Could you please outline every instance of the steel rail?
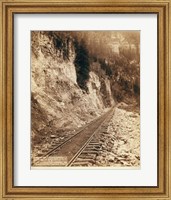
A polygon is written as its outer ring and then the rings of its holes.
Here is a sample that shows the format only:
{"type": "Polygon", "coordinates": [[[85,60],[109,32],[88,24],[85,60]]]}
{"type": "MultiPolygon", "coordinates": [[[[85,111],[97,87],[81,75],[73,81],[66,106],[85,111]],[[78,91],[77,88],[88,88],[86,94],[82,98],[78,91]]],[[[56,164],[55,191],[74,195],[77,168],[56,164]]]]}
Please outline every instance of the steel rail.
{"type": "Polygon", "coordinates": [[[91,141],[92,140],[94,136],[105,122],[110,120],[113,115],[111,115],[113,112],[114,108],[113,108],[109,111],[112,113],[110,113],[108,118],[105,118],[102,122],[97,128],[91,136],[80,149],[73,157],[67,164],[66,166],[71,166],[74,162],[81,154],[91,141]]]}

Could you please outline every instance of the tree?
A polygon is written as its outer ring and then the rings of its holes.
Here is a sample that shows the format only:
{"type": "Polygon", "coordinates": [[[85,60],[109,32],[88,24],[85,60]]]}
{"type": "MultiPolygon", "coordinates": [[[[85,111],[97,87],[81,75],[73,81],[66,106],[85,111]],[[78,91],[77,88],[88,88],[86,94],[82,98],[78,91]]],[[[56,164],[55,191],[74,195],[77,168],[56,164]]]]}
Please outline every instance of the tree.
{"type": "Polygon", "coordinates": [[[86,49],[86,45],[84,41],[84,40],[79,41],[81,42],[75,41],[75,45],[76,55],[74,63],[76,67],[77,81],[78,84],[80,88],[88,92],[88,90],[87,85],[86,85],[89,78],[90,65],[89,60],[89,55],[87,47],[86,49]]]}

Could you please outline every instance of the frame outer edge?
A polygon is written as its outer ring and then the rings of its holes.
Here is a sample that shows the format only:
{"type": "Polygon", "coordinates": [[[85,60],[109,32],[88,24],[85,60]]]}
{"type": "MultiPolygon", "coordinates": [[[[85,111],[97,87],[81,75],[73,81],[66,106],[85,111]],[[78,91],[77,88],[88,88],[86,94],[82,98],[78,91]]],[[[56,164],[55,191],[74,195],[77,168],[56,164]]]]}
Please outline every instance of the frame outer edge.
{"type": "Polygon", "coordinates": [[[168,177],[167,182],[167,186],[169,199],[171,199],[171,109],[171,89],[171,59],[170,61],[171,55],[171,36],[170,38],[171,30],[170,32],[171,28],[171,0],[168,4],[167,9],[167,21],[166,19],[167,25],[167,59],[167,65],[168,69],[167,71],[168,75],[168,79],[167,98],[168,102],[167,104],[168,114],[167,119],[168,117],[167,124],[168,122],[167,131],[167,147],[168,145],[167,152],[167,171],[168,175],[166,176],[168,177]]]}
{"type": "Polygon", "coordinates": [[[169,124],[168,129],[168,136],[169,134],[168,141],[169,148],[168,151],[169,151],[168,154],[169,154],[168,159],[169,159],[168,164],[169,169],[168,170],[168,179],[169,179],[168,181],[169,197],[171,200],[171,189],[170,190],[169,188],[171,188],[171,4],[171,0],[169,1],[168,14],[169,15],[168,18],[169,22],[168,23],[168,52],[169,50],[168,55],[168,65],[169,71],[168,69],[169,75],[169,80],[168,82],[169,86],[168,90],[169,94],[168,93],[169,97],[168,96],[169,104],[169,109],[168,124],[169,124]]]}
{"type": "Polygon", "coordinates": [[[6,132],[6,122],[7,124],[6,118],[7,120],[6,116],[7,112],[6,114],[6,91],[7,88],[6,83],[6,61],[5,57],[6,53],[5,40],[5,32],[6,28],[5,24],[6,20],[6,12],[4,3],[3,0],[1,4],[2,8],[2,195],[4,198],[6,191],[6,158],[6,136],[5,138],[6,132]]]}
{"type": "Polygon", "coordinates": [[[5,18],[4,11],[4,6],[2,1],[0,0],[0,22],[0,88],[1,86],[0,91],[0,186],[1,184],[0,191],[0,198],[4,199],[3,198],[5,193],[5,186],[4,188],[5,182],[5,176],[4,172],[5,168],[5,164],[4,160],[5,154],[5,148],[4,144],[5,142],[5,138],[6,126],[5,128],[6,122],[6,107],[5,102],[6,98],[6,94],[5,75],[5,54],[4,47],[5,47],[3,39],[5,34],[5,29],[4,22],[5,18]]]}
{"type": "Polygon", "coordinates": [[[169,92],[170,84],[170,78],[169,74],[170,70],[169,59],[169,24],[169,8],[170,4],[168,3],[166,7],[166,11],[165,16],[166,17],[165,24],[165,32],[166,30],[165,37],[166,37],[165,42],[165,62],[165,67],[166,65],[165,72],[165,86],[166,84],[165,93],[165,102],[166,106],[165,110],[166,124],[165,123],[166,129],[166,138],[165,145],[166,159],[165,165],[166,184],[166,193],[170,198],[170,193],[169,184],[170,180],[169,173],[169,153],[169,121],[170,117],[169,112],[169,100],[170,90],[169,92]]]}
{"type": "MultiPolygon", "coordinates": [[[[112,2],[117,3],[129,3],[127,2],[133,3],[137,3],[135,4],[139,3],[141,4],[146,3],[151,4],[160,3],[158,4],[163,3],[168,3],[171,1],[169,0],[149,0],[151,1],[147,0],[119,0],[121,1],[115,0],[98,0],[98,2],[99,4],[114,3],[112,2]]],[[[83,0],[85,1],[81,0],[48,0],[48,3],[56,3],[63,4],[63,3],[67,5],[68,4],[81,4],[79,3],[83,4],[85,4],[89,3],[87,4],[93,3],[97,4],[97,0],[83,0]]],[[[18,3],[16,4],[21,3],[47,3],[47,0],[31,0],[33,1],[27,0],[1,0],[2,2],[11,3],[18,3]]]]}
{"type": "MultiPolygon", "coordinates": [[[[3,131],[2,133],[3,128],[2,124],[3,114],[2,110],[3,108],[2,103],[3,105],[2,97],[3,99],[2,90],[3,90],[2,85],[2,65],[3,67],[2,62],[2,2],[0,2],[0,20],[1,18],[0,25],[0,52],[1,52],[0,55],[0,88],[1,86],[0,91],[0,120],[1,118],[0,123],[0,177],[3,177],[3,171],[2,173],[3,168],[2,163],[2,158],[3,150],[2,145],[3,131]]],[[[2,188],[1,186],[0,189],[0,196],[2,199],[2,188]]],[[[2,178],[0,178],[0,185],[2,186],[2,178]]]]}

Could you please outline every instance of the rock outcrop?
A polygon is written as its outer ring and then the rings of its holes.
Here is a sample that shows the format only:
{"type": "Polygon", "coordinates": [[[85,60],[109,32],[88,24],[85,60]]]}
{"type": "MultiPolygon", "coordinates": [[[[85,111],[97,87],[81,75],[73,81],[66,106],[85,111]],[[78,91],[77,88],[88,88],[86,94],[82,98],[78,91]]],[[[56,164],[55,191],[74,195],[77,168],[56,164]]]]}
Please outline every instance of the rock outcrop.
{"type": "Polygon", "coordinates": [[[89,71],[89,77],[86,83],[87,91],[79,87],[77,70],[75,64],[76,52],[73,38],[64,36],[60,38],[50,32],[37,32],[32,32],[32,46],[31,69],[31,95],[32,101],[31,105],[32,111],[32,133],[33,145],[36,144],[52,133],[57,133],[55,131],[72,130],[82,126],[104,112],[108,108],[114,104],[113,96],[111,90],[110,82],[107,76],[101,80],[95,71],[89,71]]]}

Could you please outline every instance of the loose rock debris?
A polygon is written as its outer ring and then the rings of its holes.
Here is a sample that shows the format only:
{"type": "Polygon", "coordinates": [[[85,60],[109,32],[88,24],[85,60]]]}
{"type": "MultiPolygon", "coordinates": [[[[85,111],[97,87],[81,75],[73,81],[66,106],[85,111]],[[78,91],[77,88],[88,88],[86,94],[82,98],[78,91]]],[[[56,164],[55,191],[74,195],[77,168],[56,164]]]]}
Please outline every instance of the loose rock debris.
{"type": "Polygon", "coordinates": [[[101,135],[102,137],[101,141],[103,142],[102,149],[100,155],[96,157],[96,162],[98,166],[105,166],[124,167],[122,166],[131,167],[136,167],[140,166],[140,115],[136,113],[126,111],[126,110],[118,108],[116,108],[115,111],[114,115],[106,127],[108,131],[103,131],[101,135]]]}

